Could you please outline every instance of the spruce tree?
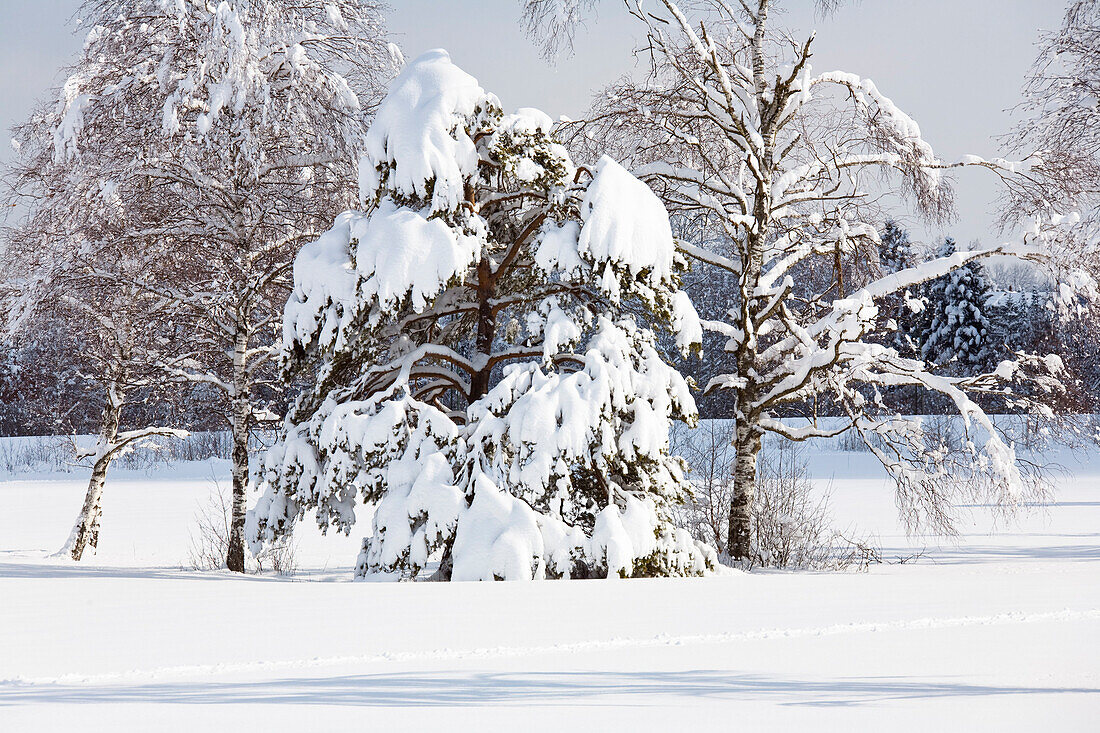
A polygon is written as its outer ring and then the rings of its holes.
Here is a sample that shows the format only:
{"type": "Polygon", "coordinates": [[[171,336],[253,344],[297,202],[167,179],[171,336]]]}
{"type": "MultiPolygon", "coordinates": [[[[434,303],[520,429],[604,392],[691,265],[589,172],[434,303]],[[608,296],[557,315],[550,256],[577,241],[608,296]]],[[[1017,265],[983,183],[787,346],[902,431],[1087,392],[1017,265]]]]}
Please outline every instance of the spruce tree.
{"type": "MultiPolygon", "coordinates": [[[[921,357],[926,361],[942,366],[952,363],[951,371],[966,374],[980,373],[990,366],[993,356],[991,348],[992,327],[985,312],[989,290],[980,264],[972,261],[935,280],[928,287],[929,323],[921,341],[921,357]]],[[[958,251],[954,238],[947,237],[936,254],[940,258],[951,257],[958,251]]]]}
{"type": "Polygon", "coordinates": [[[909,233],[893,220],[887,220],[880,236],[880,264],[885,273],[895,273],[914,265],[917,260],[911,244],[909,233]]]}
{"type": "MultiPolygon", "coordinates": [[[[928,320],[924,303],[927,287],[925,283],[919,283],[906,290],[886,296],[880,309],[888,323],[892,321],[892,330],[883,338],[884,344],[894,346],[900,354],[910,357],[918,355],[915,344],[928,320]]],[[[911,243],[909,233],[893,220],[887,220],[880,236],[879,261],[883,274],[893,274],[918,265],[919,259],[911,243]]]]}

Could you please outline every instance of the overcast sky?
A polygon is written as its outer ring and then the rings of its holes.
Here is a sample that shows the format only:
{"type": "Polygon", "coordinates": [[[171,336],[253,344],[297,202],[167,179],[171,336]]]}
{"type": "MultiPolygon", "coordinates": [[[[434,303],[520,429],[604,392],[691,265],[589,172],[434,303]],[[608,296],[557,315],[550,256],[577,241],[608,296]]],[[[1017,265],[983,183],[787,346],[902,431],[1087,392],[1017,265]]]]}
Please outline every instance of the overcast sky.
{"type": "MultiPolygon", "coordinates": [[[[1062,0],[852,0],[825,20],[813,13],[811,0],[785,0],[779,23],[802,34],[817,29],[813,67],[819,71],[840,69],[872,78],[880,90],[918,121],[925,137],[942,157],[950,160],[968,152],[988,158],[1001,153],[994,137],[1009,130],[1023,77],[1033,59],[1039,31],[1058,28],[1064,7],[1062,0]]],[[[455,62],[477,77],[484,87],[498,95],[506,108],[534,105],[555,116],[580,116],[595,90],[635,67],[631,53],[641,27],[625,15],[618,0],[601,0],[599,12],[578,34],[575,56],[552,67],[544,63],[518,27],[519,0],[392,0],[391,28],[409,59],[435,46],[449,49],[455,62]]],[[[79,0],[0,0],[0,124],[5,130],[27,115],[35,99],[59,81],[56,70],[79,52],[83,34],[74,32],[79,0]]],[[[945,231],[929,230],[912,221],[917,238],[937,238],[948,232],[964,243],[976,238],[990,239],[997,188],[990,172],[975,169],[958,174],[959,220],[945,231]]],[[[9,155],[5,136],[0,162],[9,155]]]]}

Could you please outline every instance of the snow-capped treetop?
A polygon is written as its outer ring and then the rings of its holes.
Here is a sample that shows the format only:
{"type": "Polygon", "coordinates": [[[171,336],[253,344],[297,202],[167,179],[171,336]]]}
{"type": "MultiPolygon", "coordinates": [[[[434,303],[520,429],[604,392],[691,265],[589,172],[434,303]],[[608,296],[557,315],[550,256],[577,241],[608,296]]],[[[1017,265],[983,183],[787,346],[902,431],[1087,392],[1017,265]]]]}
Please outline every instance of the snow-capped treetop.
{"type": "Polygon", "coordinates": [[[406,66],[392,85],[367,134],[366,154],[360,164],[360,194],[363,201],[369,201],[382,184],[396,194],[431,199],[431,211],[453,210],[462,199],[464,182],[477,170],[478,156],[473,139],[480,127],[476,122],[471,126],[467,121],[500,110],[499,100],[484,91],[473,77],[453,64],[447,51],[436,49],[425,53],[406,66]]]}
{"type": "MultiPolygon", "coordinates": [[[[291,138],[303,146],[299,127],[312,113],[295,98],[295,90],[308,89],[315,112],[323,110],[341,124],[336,130],[309,143],[321,147],[360,143],[361,92],[370,92],[390,64],[380,37],[378,6],[356,0],[309,0],[289,9],[272,0],[226,0],[209,4],[158,0],[86,2],[81,11],[90,27],[83,50],[87,63],[64,84],[58,106],[55,147],[58,157],[80,154],[82,129],[88,106],[107,103],[131,95],[147,95],[154,106],[139,111],[148,117],[141,124],[155,125],[166,138],[184,134],[203,140],[221,128],[222,134],[238,134],[241,126],[264,122],[273,134],[291,138]],[[333,66],[343,63],[339,74],[333,66]]],[[[259,173],[276,161],[263,158],[271,149],[241,158],[259,173]]],[[[238,145],[256,146],[260,140],[238,136],[238,145]]],[[[210,139],[208,149],[221,145],[219,140],[210,139]]]]}
{"type": "MultiPolygon", "coordinates": [[[[332,230],[304,248],[295,265],[295,289],[284,313],[284,345],[289,349],[305,349],[316,339],[321,348],[343,347],[342,329],[350,324],[377,323],[406,299],[414,312],[420,312],[445,288],[461,280],[489,246],[491,223],[470,213],[471,203],[440,195],[442,190],[466,191],[482,163],[472,141],[481,132],[485,153],[519,185],[547,189],[550,197],[563,195],[565,186],[575,186],[576,169],[564,148],[549,136],[553,123],[545,113],[528,108],[504,116],[495,97],[484,92],[470,75],[453,65],[446,51],[434,50],[418,58],[395,81],[368,135],[373,147],[363,158],[361,186],[374,186],[362,193],[377,206],[368,214],[349,212],[340,216],[332,230]],[[412,127],[382,134],[402,118],[412,127]],[[461,227],[447,225],[447,218],[461,220],[461,227]]],[[[664,207],[650,189],[608,157],[597,162],[589,185],[576,187],[583,193],[577,217],[556,225],[544,215],[534,242],[533,261],[550,277],[577,278],[584,263],[599,263],[596,281],[614,303],[624,296],[641,298],[649,307],[667,309],[678,323],[682,349],[698,342],[699,323],[685,295],[664,295],[675,287],[683,260],[678,256],[664,207]]]]}
{"type": "MultiPolygon", "coordinates": [[[[188,307],[205,323],[195,337],[221,339],[234,322],[259,332],[270,325],[260,313],[285,297],[289,261],[302,242],[315,238],[352,199],[357,157],[365,142],[364,114],[375,106],[380,83],[391,71],[378,5],[360,0],[303,0],[290,6],[273,0],[225,0],[211,4],[157,0],[91,0],[81,12],[90,26],[81,63],[64,82],[57,108],[44,115],[41,124],[51,129],[54,164],[61,165],[87,152],[85,165],[97,167],[86,176],[88,190],[80,195],[86,202],[121,197],[145,218],[121,234],[139,237],[143,249],[163,241],[165,247],[146,275],[148,289],[188,307]]],[[[224,386],[227,363],[200,377],[224,386]]],[[[225,347],[211,344],[209,352],[225,356],[225,347]]],[[[263,362],[269,357],[260,349],[252,353],[263,362]]]]}

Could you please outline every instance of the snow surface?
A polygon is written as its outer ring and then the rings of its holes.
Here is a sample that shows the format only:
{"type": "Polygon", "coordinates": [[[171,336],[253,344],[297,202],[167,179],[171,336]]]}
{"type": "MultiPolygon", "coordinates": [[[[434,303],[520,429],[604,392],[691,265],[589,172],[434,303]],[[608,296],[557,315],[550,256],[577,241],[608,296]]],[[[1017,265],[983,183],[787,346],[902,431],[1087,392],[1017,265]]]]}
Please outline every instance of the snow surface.
{"type": "MultiPolygon", "coordinates": [[[[1100,455],[1051,455],[1068,469],[1057,481],[1055,502],[996,528],[982,507],[972,507],[959,544],[905,537],[897,525],[891,491],[871,454],[837,451],[820,440],[808,460],[818,487],[831,489],[833,512],[856,533],[876,533],[886,559],[927,551],[913,563],[873,565],[867,573],[752,572],[699,579],[514,583],[370,583],[349,581],[360,538],[300,531],[297,576],[239,576],[184,570],[196,513],[218,483],[228,492],[229,462],[214,460],[115,473],[107,485],[99,553],[80,564],[47,558],[62,544],[82,500],[83,473],[0,474],[0,731],[226,730],[260,725],[265,730],[694,730],[1095,730],[1100,708],[1100,455]]],[[[0,454],[10,455],[13,440],[3,439],[0,454]]]]}

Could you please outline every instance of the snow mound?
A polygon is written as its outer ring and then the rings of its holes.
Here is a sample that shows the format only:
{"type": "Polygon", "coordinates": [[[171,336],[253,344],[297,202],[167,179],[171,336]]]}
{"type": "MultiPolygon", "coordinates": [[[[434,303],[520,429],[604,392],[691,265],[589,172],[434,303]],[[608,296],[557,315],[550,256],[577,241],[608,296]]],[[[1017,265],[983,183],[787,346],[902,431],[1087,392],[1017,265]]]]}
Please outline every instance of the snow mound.
{"type": "Polygon", "coordinates": [[[300,250],[293,267],[294,289],[284,310],[283,334],[284,346],[289,349],[296,343],[305,348],[315,340],[323,343],[332,343],[342,331],[354,307],[357,278],[350,257],[349,246],[352,226],[365,216],[359,212],[344,212],[336,220],[332,228],[300,250]]]}
{"type": "Polygon", "coordinates": [[[304,348],[316,341],[323,347],[341,348],[345,343],[345,330],[360,310],[366,307],[370,320],[377,320],[385,310],[394,307],[408,298],[413,309],[420,312],[448,283],[459,280],[480,255],[482,238],[450,228],[442,221],[384,199],[370,215],[348,211],[338,217],[333,228],[302,249],[294,268],[295,288],[284,312],[284,344],[290,349],[296,344],[304,348]]]}

